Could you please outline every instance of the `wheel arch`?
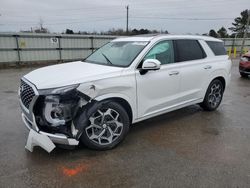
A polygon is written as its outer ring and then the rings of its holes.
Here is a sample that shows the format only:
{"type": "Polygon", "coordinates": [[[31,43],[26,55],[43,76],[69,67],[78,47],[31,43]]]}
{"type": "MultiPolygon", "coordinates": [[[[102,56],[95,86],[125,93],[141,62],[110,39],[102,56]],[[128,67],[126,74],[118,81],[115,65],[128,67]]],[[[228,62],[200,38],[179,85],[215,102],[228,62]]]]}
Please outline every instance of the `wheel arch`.
{"type": "Polygon", "coordinates": [[[100,96],[94,99],[98,101],[111,100],[118,103],[119,104],[123,107],[124,107],[126,111],[128,114],[130,121],[130,123],[132,123],[134,118],[135,118],[135,112],[133,110],[133,105],[132,107],[131,103],[126,97],[122,96],[111,96],[109,95],[105,96],[100,96]]]}
{"type": "Polygon", "coordinates": [[[124,107],[126,111],[128,114],[130,121],[131,124],[133,120],[133,115],[131,106],[130,105],[125,99],[117,97],[114,97],[112,98],[107,99],[110,100],[114,101],[118,103],[123,107],[124,107]]]}
{"type": "Polygon", "coordinates": [[[228,83],[227,82],[226,76],[222,73],[224,72],[220,73],[219,75],[219,73],[211,75],[209,79],[207,80],[206,84],[204,84],[202,91],[202,98],[204,99],[205,96],[208,88],[212,81],[216,80],[217,79],[221,81],[223,85],[223,91],[225,91],[225,87],[226,89],[228,83]]]}
{"type": "Polygon", "coordinates": [[[217,69],[219,70],[216,70],[211,73],[207,82],[204,89],[206,91],[211,82],[216,79],[220,80],[222,83],[225,91],[225,87],[226,88],[230,81],[230,77],[226,71],[222,69],[217,69]]]}
{"type": "Polygon", "coordinates": [[[223,85],[223,92],[225,89],[226,85],[226,81],[224,77],[222,76],[218,76],[214,78],[210,83],[215,80],[217,79],[221,81],[223,85]]]}

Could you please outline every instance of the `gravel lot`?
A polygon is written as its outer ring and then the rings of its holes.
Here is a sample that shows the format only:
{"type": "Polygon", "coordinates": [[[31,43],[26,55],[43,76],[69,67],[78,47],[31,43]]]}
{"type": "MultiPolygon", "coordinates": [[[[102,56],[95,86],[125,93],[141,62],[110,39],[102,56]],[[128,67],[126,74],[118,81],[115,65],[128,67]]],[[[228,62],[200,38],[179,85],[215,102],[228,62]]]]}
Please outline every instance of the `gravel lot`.
{"type": "Polygon", "coordinates": [[[0,178],[0,187],[72,187],[192,187],[219,187],[249,187],[250,183],[250,79],[241,79],[238,71],[238,62],[234,61],[231,85],[226,90],[223,102],[216,112],[205,112],[200,107],[195,105],[160,116],[137,124],[132,127],[129,134],[123,143],[113,150],[99,152],[80,147],[73,150],[68,150],[57,148],[50,154],[39,148],[35,148],[33,153],[28,152],[24,148],[28,133],[21,120],[17,92],[20,77],[31,70],[31,68],[0,70],[0,178]]]}

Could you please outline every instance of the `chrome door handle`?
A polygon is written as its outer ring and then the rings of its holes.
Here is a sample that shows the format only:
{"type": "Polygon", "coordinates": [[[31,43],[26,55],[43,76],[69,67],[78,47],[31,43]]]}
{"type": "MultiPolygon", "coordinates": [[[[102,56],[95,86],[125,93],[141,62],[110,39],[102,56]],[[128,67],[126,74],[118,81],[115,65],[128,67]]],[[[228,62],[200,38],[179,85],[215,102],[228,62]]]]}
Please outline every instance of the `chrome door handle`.
{"type": "Polygon", "coordinates": [[[170,76],[174,75],[178,75],[179,73],[179,71],[173,71],[169,73],[170,76]]]}
{"type": "Polygon", "coordinates": [[[210,65],[208,65],[203,68],[205,69],[208,70],[206,69],[211,69],[213,67],[210,65]]]}

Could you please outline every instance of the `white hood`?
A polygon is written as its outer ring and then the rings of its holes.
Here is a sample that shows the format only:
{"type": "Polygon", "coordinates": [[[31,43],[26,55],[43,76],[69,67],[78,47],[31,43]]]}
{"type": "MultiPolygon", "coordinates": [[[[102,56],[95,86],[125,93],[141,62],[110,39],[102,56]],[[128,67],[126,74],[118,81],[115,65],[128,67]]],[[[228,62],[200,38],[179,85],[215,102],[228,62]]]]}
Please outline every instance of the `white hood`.
{"type": "Polygon", "coordinates": [[[57,65],[49,66],[42,68],[40,68],[31,72],[24,76],[24,78],[25,78],[35,85],[38,89],[45,89],[61,87],[69,85],[82,83],[96,80],[103,79],[108,77],[119,76],[124,68],[116,67],[88,63],[80,62],[82,61],[78,61],[76,62],[66,63],[57,65]]]}

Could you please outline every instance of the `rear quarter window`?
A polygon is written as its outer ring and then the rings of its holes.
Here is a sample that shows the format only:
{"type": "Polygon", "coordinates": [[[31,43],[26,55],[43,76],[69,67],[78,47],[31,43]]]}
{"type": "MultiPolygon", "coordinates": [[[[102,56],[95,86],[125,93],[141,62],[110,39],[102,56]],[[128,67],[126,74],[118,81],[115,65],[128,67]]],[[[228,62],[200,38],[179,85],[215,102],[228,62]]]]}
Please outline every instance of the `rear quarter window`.
{"type": "Polygon", "coordinates": [[[226,55],[226,52],[223,42],[207,41],[206,42],[210,48],[216,56],[225,55],[226,55]]]}
{"type": "Polygon", "coordinates": [[[202,59],[206,57],[206,55],[200,44],[197,40],[181,39],[174,41],[175,45],[176,57],[176,62],[179,62],[188,61],[202,59]]]}

